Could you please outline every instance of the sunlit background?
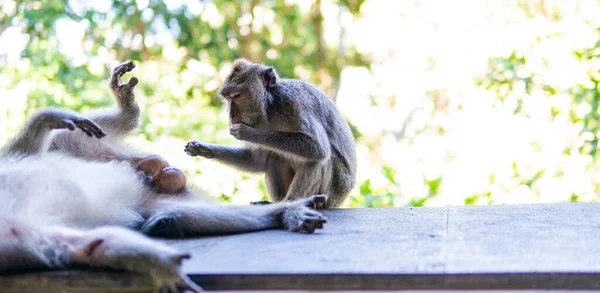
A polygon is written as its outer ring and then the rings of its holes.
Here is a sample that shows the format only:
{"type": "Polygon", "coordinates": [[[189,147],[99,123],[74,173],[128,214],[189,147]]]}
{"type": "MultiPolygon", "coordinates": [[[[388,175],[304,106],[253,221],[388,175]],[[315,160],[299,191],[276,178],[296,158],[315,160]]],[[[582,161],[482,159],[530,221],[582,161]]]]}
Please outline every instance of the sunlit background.
{"type": "Polygon", "coordinates": [[[358,182],[345,207],[424,206],[582,201],[596,201],[600,190],[600,166],[596,150],[600,133],[600,2],[588,0],[540,1],[499,0],[411,1],[385,0],[289,0],[253,1],[141,0],[70,0],[22,1],[0,0],[0,141],[7,141],[34,110],[48,106],[58,106],[82,111],[115,105],[106,84],[110,69],[122,61],[135,60],[138,65],[133,74],[141,79],[136,94],[144,115],[140,133],[128,140],[139,149],[160,154],[187,173],[190,181],[221,201],[241,204],[267,198],[263,177],[243,173],[207,159],[187,157],[182,148],[191,139],[214,143],[240,144],[229,135],[226,110],[216,92],[234,59],[242,57],[274,66],[283,77],[300,78],[314,83],[329,94],[350,123],[357,143],[358,182]]]}

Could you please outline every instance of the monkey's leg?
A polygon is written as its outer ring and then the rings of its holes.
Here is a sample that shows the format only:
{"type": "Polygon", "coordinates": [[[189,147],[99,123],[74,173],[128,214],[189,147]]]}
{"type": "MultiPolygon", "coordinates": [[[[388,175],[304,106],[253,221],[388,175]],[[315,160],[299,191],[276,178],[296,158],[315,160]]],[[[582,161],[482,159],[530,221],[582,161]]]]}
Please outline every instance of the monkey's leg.
{"type": "Polygon", "coordinates": [[[203,203],[190,201],[165,200],[158,203],[153,209],[153,214],[140,230],[146,234],[151,236],[173,238],[180,238],[188,236],[194,236],[239,233],[272,229],[285,228],[293,231],[313,233],[315,229],[321,228],[326,221],[326,217],[308,207],[313,206],[326,201],[326,195],[317,195],[303,200],[287,203],[280,203],[263,206],[208,205],[203,203]]]}
{"type": "Polygon", "coordinates": [[[127,84],[123,84],[122,77],[125,73],[130,72],[135,68],[135,63],[132,61],[118,65],[114,70],[110,80],[110,88],[119,107],[119,110],[106,111],[104,110],[92,112],[88,115],[105,130],[110,136],[122,136],[127,134],[137,128],[139,124],[140,108],[135,100],[134,89],[138,82],[137,77],[132,77],[127,84]]]}
{"type": "MultiPolygon", "coordinates": [[[[328,186],[330,185],[331,175],[330,164],[311,163],[306,163],[297,168],[286,195],[283,201],[293,201],[308,197],[317,194],[323,193],[328,191],[328,186]]],[[[315,208],[329,208],[334,206],[333,204],[336,199],[329,196],[327,202],[322,205],[315,206],[315,208]]]]}
{"type": "Polygon", "coordinates": [[[60,129],[68,129],[72,131],[78,128],[90,137],[103,138],[106,134],[100,127],[92,121],[75,113],[61,109],[46,109],[40,111],[33,115],[19,133],[3,150],[5,154],[19,155],[23,156],[33,155],[47,151],[51,141],[50,136],[51,130],[60,129]]]}
{"type": "Polygon", "coordinates": [[[295,173],[292,167],[287,159],[275,153],[270,153],[267,160],[266,166],[265,181],[268,194],[271,201],[278,202],[284,199],[289,189],[295,173]]]}
{"type": "Polygon", "coordinates": [[[203,143],[198,141],[191,141],[186,144],[184,151],[191,156],[202,156],[206,158],[213,159],[213,158],[222,163],[247,172],[264,172],[265,168],[267,153],[257,150],[252,150],[246,147],[237,147],[203,143]]]}

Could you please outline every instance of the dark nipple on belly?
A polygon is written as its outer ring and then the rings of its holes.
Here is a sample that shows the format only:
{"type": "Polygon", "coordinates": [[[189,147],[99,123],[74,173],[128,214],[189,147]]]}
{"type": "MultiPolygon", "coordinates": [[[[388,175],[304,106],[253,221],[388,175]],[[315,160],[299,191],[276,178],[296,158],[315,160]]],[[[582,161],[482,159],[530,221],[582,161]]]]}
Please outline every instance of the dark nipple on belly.
{"type": "Polygon", "coordinates": [[[186,189],[186,178],[183,172],[177,168],[171,167],[165,159],[157,155],[153,155],[146,157],[139,161],[136,167],[137,170],[143,172],[147,177],[147,182],[156,192],[170,194],[184,193],[186,189]]]}

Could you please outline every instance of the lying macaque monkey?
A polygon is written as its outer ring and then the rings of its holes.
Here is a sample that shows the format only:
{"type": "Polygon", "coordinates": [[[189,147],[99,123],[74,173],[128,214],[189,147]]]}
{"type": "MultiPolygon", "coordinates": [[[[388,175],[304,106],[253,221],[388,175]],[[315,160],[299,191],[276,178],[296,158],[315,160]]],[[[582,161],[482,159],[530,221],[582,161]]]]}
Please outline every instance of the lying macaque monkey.
{"type": "Polygon", "coordinates": [[[181,262],[191,257],[147,236],[153,236],[170,238],[214,234],[227,234],[281,228],[292,231],[312,233],[327,221],[320,213],[312,209],[326,202],[324,194],[297,201],[263,206],[216,205],[203,200],[187,185],[184,174],[159,156],[144,154],[120,143],[123,137],[138,127],[140,113],[133,91],[139,80],[134,77],[126,84],[120,78],[135,67],[133,61],[119,65],[114,71],[109,84],[119,106],[118,110],[93,112],[85,117],[71,111],[60,109],[44,109],[33,115],[14,139],[3,148],[0,161],[0,274],[45,269],[94,268],[106,268],[144,274],[152,278],[156,292],[200,291],[201,289],[181,272],[181,262]]]}

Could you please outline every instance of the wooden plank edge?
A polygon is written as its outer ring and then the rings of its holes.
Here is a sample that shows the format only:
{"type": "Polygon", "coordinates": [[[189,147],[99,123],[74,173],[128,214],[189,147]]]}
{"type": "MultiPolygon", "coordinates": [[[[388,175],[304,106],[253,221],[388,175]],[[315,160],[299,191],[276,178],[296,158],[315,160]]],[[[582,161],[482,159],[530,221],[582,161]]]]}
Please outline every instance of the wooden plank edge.
{"type": "MultiPolygon", "coordinates": [[[[351,290],[517,290],[600,290],[600,273],[590,273],[540,272],[530,273],[471,273],[449,274],[340,274],[336,273],[326,274],[191,274],[190,278],[206,290],[315,290],[328,291],[351,290]]],[[[99,292],[132,293],[152,292],[151,280],[147,277],[118,272],[98,271],[60,271],[22,274],[0,277],[0,292],[6,293],[19,292],[99,292]]]]}
{"type": "Polygon", "coordinates": [[[600,290],[600,273],[463,273],[459,274],[230,274],[226,275],[206,274],[189,275],[191,279],[206,290],[319,290],[328,291],[351,290],[487,290],[507,289],[512,290],[541,289],[556,290],[564,289],[573,290],[600,290]]]}

